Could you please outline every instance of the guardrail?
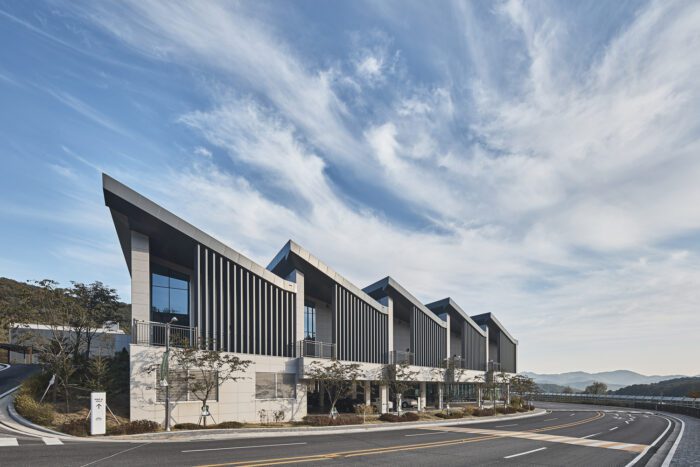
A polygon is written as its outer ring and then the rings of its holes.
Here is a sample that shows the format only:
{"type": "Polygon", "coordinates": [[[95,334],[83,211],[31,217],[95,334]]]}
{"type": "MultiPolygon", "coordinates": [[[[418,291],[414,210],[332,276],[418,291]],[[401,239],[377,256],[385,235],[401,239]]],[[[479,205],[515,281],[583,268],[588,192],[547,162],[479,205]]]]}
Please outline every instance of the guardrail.
{"type": "Polygon", "coordinates": [[[311,340],[302,340],[297,342],[297,351],[296,353],[297,357],[309,357],[325,359],[332,359],[336,358],[336,348],[335,344],[311,340]]]}
{"type": "Polygon", "coordinates": [[[618,406],[648,410],[665,411],[689,415],[700,418],[700,399],[687,397],[649,396],[616,395],[600,394],[575,394],[553,393],[537,393],[529,395],[533,400],[542,401],[618,406]]]}
{"type": "Polygon", "coordinates": [[[179,347],[185,347],[197,345],[198,340],[197,328],[177,325],[168,325],[164,323],[138,320],[134,320],[132,326],[132,343],[135,344],[155,346],[165,346],[169,339],[170,346],[179,347]]]}
{"type": "Polygon", "coordinates": [[[413,365],[415,361],[415,357],[414,353],[406,351],[400,351],[394,350],[390,352],[389,359],[389,364],[404,364],[413,365]]]}

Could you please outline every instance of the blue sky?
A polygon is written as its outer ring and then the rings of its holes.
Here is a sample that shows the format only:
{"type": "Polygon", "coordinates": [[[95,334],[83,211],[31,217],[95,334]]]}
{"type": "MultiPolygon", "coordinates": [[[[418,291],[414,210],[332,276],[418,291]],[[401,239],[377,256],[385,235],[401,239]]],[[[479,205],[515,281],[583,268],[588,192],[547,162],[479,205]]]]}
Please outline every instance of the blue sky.
{"type": "Polygon", "coordinates": [[[647,374],[700,373],[691,356],[700,354],[700,234],[700,28],[700,5],[696,2],[360,2],[0,2],[0,225],[0,275],[17,279],[102,280],[129,298],[129,277],[101,191],[100,172],[107,172],[264,265],[292,237],[361,287],[389,274],[427,303],[451,295],[468,313],[494,312],[520,340],[520,370],[541,371],[633,369],[647,374]]]}

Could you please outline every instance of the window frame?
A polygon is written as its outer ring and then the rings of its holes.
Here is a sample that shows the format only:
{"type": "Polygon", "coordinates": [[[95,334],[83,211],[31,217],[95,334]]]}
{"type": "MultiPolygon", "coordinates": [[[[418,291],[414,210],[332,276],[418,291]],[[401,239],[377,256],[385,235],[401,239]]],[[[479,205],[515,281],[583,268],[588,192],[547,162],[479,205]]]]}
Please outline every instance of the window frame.
{"type": "Polygon", "coordinates": [[[258,401],[268,401],[291,400],[296,400],[297,392],[297,382],[295,373],[275,372],[255,372],[255,385],[254,398],[258,401]],[[258,374],[274,375],[274,384],[275,386],[273,398],[258,398],[258,374]],[[294,378],[294,382],[291,386],[291,397],[279,397],[281,385],[285,384],[283,381],[285,375],[291,376],[294,378]]]}

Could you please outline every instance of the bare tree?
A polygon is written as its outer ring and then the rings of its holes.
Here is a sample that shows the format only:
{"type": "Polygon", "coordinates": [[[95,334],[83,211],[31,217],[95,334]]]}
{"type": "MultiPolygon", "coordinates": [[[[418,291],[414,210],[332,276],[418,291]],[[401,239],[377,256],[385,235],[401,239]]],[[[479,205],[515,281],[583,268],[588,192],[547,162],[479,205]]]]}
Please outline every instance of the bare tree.
{"type": "Polygon", "coordinates": [[[345,397],[349,394],[353,386],[361,375],[360,365],[356,363],[346,363],[333,359],[330,363],[312,362],[306,372],[309,378],[316,381],[322,385],[328,395],[331,404],[330,415],[333,416],[336,403],[340,398],[345,397]]]}
{"type": "Polygon", "coordinates": [[[585,394],[591,394],[600,395],[604,394],[608,391],[608,387],[604,382],[594,381],[591,385],[587,386],[584,391],[585,394]]]}
{"type": "Polygon", "coordinates": [[[77,352],[84,350],[85,359],[89,359],[92,341],[96,333],[103,327],[106,322],[112,321],[116,318],[119,306],[118,296],[115,289],[107,287],[100,280],[87,285],[72,281],[72,286],[68,291],[69,296],[76,301],[79,306],[76,313],[72,318],[70,323],[74,330],[78,344],[75,356],[77,362],[77,352]],[[84,342],[84,346],[80,344],[84,342]]]}
{"type": "Polygon", "coordinates": [[[388,364],[383,368],[381,381],[383,385],[388,386],[390,390],[394,395],[394,401],[398,413],[401,413],[401,399],[404,392],[412,387],[415,382],[418,375],[418,371],[411,370],[411,367],[407,360],[399,363],[388,364]]]}

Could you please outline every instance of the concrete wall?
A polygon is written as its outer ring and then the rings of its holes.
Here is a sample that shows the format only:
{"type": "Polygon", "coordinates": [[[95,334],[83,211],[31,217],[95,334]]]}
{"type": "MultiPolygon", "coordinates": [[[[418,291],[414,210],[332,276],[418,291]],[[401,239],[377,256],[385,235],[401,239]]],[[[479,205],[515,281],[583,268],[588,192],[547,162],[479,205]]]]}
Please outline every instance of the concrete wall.
{"type": "Polygon", "coordinates": [[[333,323],[331,306],[324,303],[319,300],[309,299],[314,302],[316,306],[316,340],[326,343],[333,343],[333,334],[332,323],[333,323]]]}
{"type": "Polygon", "coordinates": [[[150,321],[150,251],[149,238],[142,234],[132,230],[131,235],[131,313],[132,319],[136,319],[144,321],[150,321]]]}
{"type": "MultiPolygon", "coordinates": [[[[92,337],[90,352],[90,357],[102,356],[103,357],[111,357],[116,353],[120,352],[125,348],[129,351],[130,338],[129,334],[110,332],[111,333],[98,332],[92,337]]],[[[45,329],[18,328],[10,330],[10,343],[29,346],[43,346],[48,344],[53,338],[53,331],[45,329]]],[[[10,352],[9,358],[11,363],[31,363],[25,360],[25,355],[20,352],[10,352]]],[[[39,355],[36,351],[32,356],[32,363],[39,363],[39,355]]],[[[64,335],[72,334],[72,331],[59,331],[59,334],[64,335]]]]}
{"type": "MultiPolygon", "coordinates": [[[[246,371],[243,379],[236,382],[226,381],[219,389],[219,400],[208,402],[210,411],[216,422],[230,421],[249,422],[260,422],[260,410],[265,410],[271,418],[272,413],[281,409],[285,412],[284,420],[301,420],[306,414],[307,403],[306,398],[306,384],[297,379],[296,392],[296,399],[255,400],[255,372],[298,373],[296,358],[264,356],[245,354],[237,354],[240,358],[253,361],[246,371]]],[[[147,419],[165,425],[165,402],[157,402],[157,376],[155,372],[148,375],[144,370],[147,366],[161,361],[164,348],[131,345],[130,420],[147,419]]],[[[198,400],[171,403],[171,424],[180,423],[198,423],[201,404],[198,400]]]]}
{"type": "Polygon", "coordinates": [[[462,352],[461,335],[450,331],[450,354],[447,356],[450,357],[457,355],[463,358],[462,352]]]}

